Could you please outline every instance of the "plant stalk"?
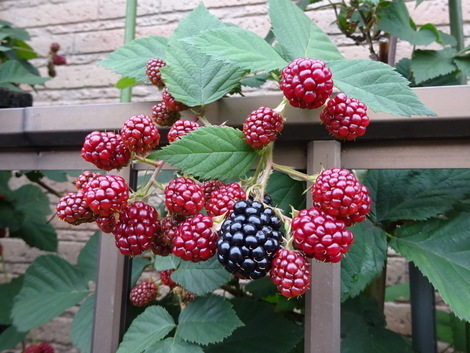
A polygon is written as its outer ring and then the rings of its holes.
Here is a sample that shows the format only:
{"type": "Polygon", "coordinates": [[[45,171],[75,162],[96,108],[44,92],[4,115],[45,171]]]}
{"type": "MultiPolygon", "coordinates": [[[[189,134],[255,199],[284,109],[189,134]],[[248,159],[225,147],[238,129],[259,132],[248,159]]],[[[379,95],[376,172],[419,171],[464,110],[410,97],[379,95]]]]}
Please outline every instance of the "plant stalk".
{"type": "MultiPolygon", "coordinates": [[[[461,0],[448,0],[449,15],[450,31],[452,36],[454,36],[457,42],[455,48],[459,53],[464,47],[464,39],[463,24],[462,7],[461,0]]],[[[465,73],[460,72],[458,76],[459,83],[463,85],[467,83],[467,79],[465,73]]]]}
{"type": "MultiPolygon", "coordinates": [[[[137,0],[127,0],[126,11],[125,27],[124,40],[124,44],[125,44],[131,41],[135,38],[136,23],[137,11],[137,0]]],[[[132,96],[132,87],[127,87],[123,89],[122,88],[120,98],[120,102],[131,102],[132,96]]]]}

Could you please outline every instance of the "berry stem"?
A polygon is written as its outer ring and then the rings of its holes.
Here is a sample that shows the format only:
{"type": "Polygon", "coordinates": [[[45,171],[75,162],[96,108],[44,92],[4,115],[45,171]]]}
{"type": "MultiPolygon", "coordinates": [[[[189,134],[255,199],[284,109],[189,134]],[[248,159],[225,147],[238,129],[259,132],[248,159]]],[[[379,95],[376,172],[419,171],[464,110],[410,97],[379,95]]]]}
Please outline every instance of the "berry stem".
{"type": "Polygon", "coordinates": [[[274,109],[273,110],[278,114],[282,116],[286,108],[289,101],[288,100],[286,97],[283,97],[283,99],[279,105],[274,109]]]}
{"type": "Polygon", "coordinates": [[[150,159],[138,156],[139,155],[135,155],[135,159],[140,162],[148,164],[157,168],[161,168],[162,167],[164,162],[161,160],[157,160],[157,161],[150,159]]]}
{"type": "Polygon", "coordinates": [[[159,173],[163,166],[163,162],[161,161],[159,162],[162,162],[159,166],[155,168],[152,175],[147,183],[139,192],[134,194],[134,198],[140,197],[144,197],[148,195],[150,189],[154,183],[159,173]]]}
{"type": "Polygon", "coordinates": [[[271,143],[266,146],[265,153],[264,158],[265,156],[264,165],[264,166],[262,174],[262,178],[260,183],[261,187],[261,195],[259,196],[263,197],[265,193],[266,186],[273,168],[273,143],[271,143]]]}
{"type": "Polygon", "coordinates": [[[309,175],[296,170],[291,167],[286,166],[274,163],[272,163],[272,169],[277,170],[289,175],[290,176],[297,180],[301,180],[308,181],[314,183],[317,178],[317,174],[313,175],[309,175]]]}

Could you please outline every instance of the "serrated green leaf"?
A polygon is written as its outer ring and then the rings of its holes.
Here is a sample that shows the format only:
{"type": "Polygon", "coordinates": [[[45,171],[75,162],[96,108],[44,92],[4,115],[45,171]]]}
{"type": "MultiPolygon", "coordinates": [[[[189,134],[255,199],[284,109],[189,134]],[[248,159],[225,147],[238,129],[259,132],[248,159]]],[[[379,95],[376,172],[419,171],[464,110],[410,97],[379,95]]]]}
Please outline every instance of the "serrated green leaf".
{"type": "Polygon", "coordinates": [[[416,27],[410,18],[408,10],[403,0],[399,0],[388,3],[388,6],[381,6],[378,11],[379,20],[378,29],[397,37],[400,39],[407,41],[413,45],[427,45],[437,40],[436,35],[433,30],[425,27],[418,31],[417,32],[416,27]]]}
{"type": "Polygon", "coordinates": [[[290,61],[297,58],[306,57],[324,60],[339,60],[344,58],[335,45],[331,42],[329,38],[304,12],[291,1],[279,0],[268,0],[269,14],[274,34],[280,45],[285,56],[286,60],[290,61]]]}
{"type": "Polygon", "coordinates": [[[204,179],[214,179],[225,180],[231,178],[240,178],[247,174],[251,168],[258,155],[254,149],[245,142],[243,132],[234,128],[215,126],[202,127],[186,135],[182,138],[154,153],[148,156],[149,159],[162,160],[176,167],[181,169],[185,172],[204,179]]]}
{"type": "Polygon", "coordinates": [[[14,326],[9,326],[7,329],[0,334],[0,351],[5,352],[6,349],[12,349],[25,338],[28,334],[28,332],[21,332],[14,326]]]}
{"type": "Polygon", "coordinates": [[[244,324],[244,326],[239,328],[229,337],[225,339],[222,343],[208,346],[205,350],[206,353],[238,353],[242,352],[251,353],[283,353],[290,352],[302,338],[303,334],[303,328],[286,319],[282,314],[274,313],[273,306],[262,302],[245,298],[237,298],[232,300],[235,310],[237,314],[244,324]]]}
{"type": "Polygon", "coordinates": [[[270,73],[261,73],[263,74],[254,75],[246,77],[240,81],[241,85],[251,87],[258,88],[262,86],[268,79],[270,77],[270,73]]]}
{"type": "Polygon", "coordinates": [[[171,274],[171,278],[185,289],[198,295],[203,295],[209,293],[222,286],[232,278],[231,274],[224,269],[215,256],[208,260],[195,263],[182,260],[177,270],[171,274]]]}
{"type": "Polygon", "coordinates": [[[253,32],[237,27],[223,27],[206,31],[198,35],[190,37],[183,41],[187,43],[196,46],[200,51],[216,60],[229,63],[240,68],[251,72],[270,71],[277,69],[281,69],[288,64],[276,51],[272,46],[268,44],[265,40],[253,32]]]}
{"type": "Polygon", "coordinates": [[[85,278],[87,280],[96,282],[98,262],[99,258],[99,232],[95,232],[90,238],[80,252],[77,261],[77,265],[79,270],[81,271],[85,278]]]}
{"type": "Polygon", "coordinates": [[[95,295],[91,294],[80,307],[73,319],[70,334],[72,343],[78,348],[79,348],[81,353],[90,353],[92,344],[93,322],[94,313],[95,295]]]}
{"type": "Polygon", "coordinates": [[[236,328],[243,326],[243,324],[237,316],[229,301],[220,296],[214,295],[210,295],[197,298],[188,305],[181,313],[179,317],[179,323],[177,333],[183,340],[199,344],[205,345],[218,342],[231,335],[236,328]]]}
{"type": "Polygon", "coordinates": [[[164,340],[158,342],[149,349],[149,352],[156,353],[204,353],[201,347],[191,343],[183,341],[177,337],[176,338],[172,337],[169,337],[164,340]]]}
{"type": "Polygon", "coordinates": [[[366,220],[349,228],[354,235],[354,242],[341,262],[341,301],[359,295],[364,288],[382,271],[387,255],[387,237],[384,231],[374,225],[371,221],[366,220]]]}
{"type": "Polygon", "coordinates": [[[436,50],[414,50],[411,62],[411,68],[416,83],[418,84],[422,82],[436,77],[445,75],[457,70],[457,67],[454,63],[453,59],[456,53],[456,50],[452,48],[447,48],[438,51],[436,50]]]}
{"type": "Polygon", "coordinates": [[[291,206],[298,210],[305,208],[306,202],[306,197],[304,193],[307,184],[303,181],[298,181],[291,178],[286,174],[280,172],[274,171],[271,175],[266,189],[267,193],[273,198],[273,205],[283,210],[286,215],[290,214],[291,210],[291,206]]]}
{"type": "Polygon", "coordinates": [[[167,255],[169,256],[164,256],[156,255],[155,258],[154,263],[154,267],[156,271],[161,271],[175,269],[178,267],[182,260],[178,257],[172,254],[167,255]]]}
{"type": "Polygon", "coordinates": [[[8,325],[12,323],[11,314],[11,309],[13,305],[14,299],[21,289],[23,281],[23,275],[12,279],[11,282],[0,284],[0,298],[3,298],[0,302],[0,325],[8,325]]]}
{"type": "Polygon", "coordinates": [[[458,68],[468,76],[470,76],[470,55],[467,55],[463,56],[458,56],[454,58],[454,61],[458,68]]]}
{"type": "Polygon", "coordinates": [[[421,102],[413,91],[408,86],[409,82],[390,66],[380,62],[366,59],[333,61],[328,63],[333,75],[334,84],[347,95],[359,99],[371,109],[376,112],[384,112],[399,116],[426,115],[435,115],[435,113],[421,102]]]}
{"type": "Polygon", "coordinates": [[[19,293],[15,298],[12,310],[12,316],[14,325],[21,331],[28,331],[37,327],[51,320],[87,296],[89,292],[86,281],[78,270],[65,260],[55,255],[43,255],[36,258],[34,262],[29,266],[25,273],[23,285],[19,293]],[[35,312],[35,316],[30,314],[35,312]]]}
{"type": "Polygon", "coordinates": [[[162,307],[158,306],[149,306],[145,311],[134,319],[124,336],[122,341],[116,353],[141,353],[145,352],[150,353],[154,351],[149,348],[164,337],[176,326],[174,321],[170,314],[162,307]]]}
{"type": "Polygon", "coordinates": [[[416,222],[401,226],[395,233],[396,237],[391,240],[390,245],[398,252],[414,263],[439,292],[444,301],[451,307],[456,316],[470,322],[470,313],[467,306],[470,301],[470,293],[467,289],[470,285],[470,239],[467,234],[470,227],[470,213],[463,212],[448,220],[434,219],[426,221],[416,222]]]}
{"type": "Polygon", "coordinates": [[[7,83],[27,84],[34,85],[39,84],[43,84],[51,78],[47,77],[43,77],[33,74],[24,67],[19,61],[15,60],[10,60],[5,62],[0,65],[0,84],[7,83]]]}
{"type": "Polygon", "coordinates": [[[167,38],[159,36],[151,36],[147,37],[136,39],[122,46],[109,55],[106,59],[103,60],[97,63],[108,69],[125,77],[137,79],[135,80],[143,82],[149,81],[146,75],[146,63],[152,58],[157,58],[165,60],[165,52],[168,42],[167,38]]]}

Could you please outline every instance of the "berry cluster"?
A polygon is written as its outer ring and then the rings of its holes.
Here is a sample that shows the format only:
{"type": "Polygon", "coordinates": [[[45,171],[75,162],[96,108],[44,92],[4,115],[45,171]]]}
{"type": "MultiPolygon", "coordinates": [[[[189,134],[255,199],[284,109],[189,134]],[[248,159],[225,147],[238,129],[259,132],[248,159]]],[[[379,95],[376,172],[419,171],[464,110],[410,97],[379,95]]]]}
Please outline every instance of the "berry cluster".
{"type": "Polygon", "coordinates": [[[39,344],[31,344],[26,347],[23,352],[24,353],[54,353],[55,351],[53,347],[48,343],[41,343],[39,344]]]}

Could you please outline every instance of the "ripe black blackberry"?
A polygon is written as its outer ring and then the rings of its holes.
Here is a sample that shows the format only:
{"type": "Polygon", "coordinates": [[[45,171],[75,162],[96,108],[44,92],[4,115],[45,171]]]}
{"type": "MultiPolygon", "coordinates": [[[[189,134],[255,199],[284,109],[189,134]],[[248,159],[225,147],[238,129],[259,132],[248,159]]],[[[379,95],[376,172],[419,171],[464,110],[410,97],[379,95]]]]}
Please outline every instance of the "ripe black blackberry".
{"type": "Polygon", "coordinates": [[[234,204],[233,210],[228,217],[223,223],[219,235],[220,235],[217,243],[218,259],[229,272],[244,278],[257,279],[265,276],[270,270],[272,260],[282,241],[282,233],[279,229],[281,224],[280,220],[271,208],[265,208],[261,202],[252,200],[241,200],[234,204]]]}

